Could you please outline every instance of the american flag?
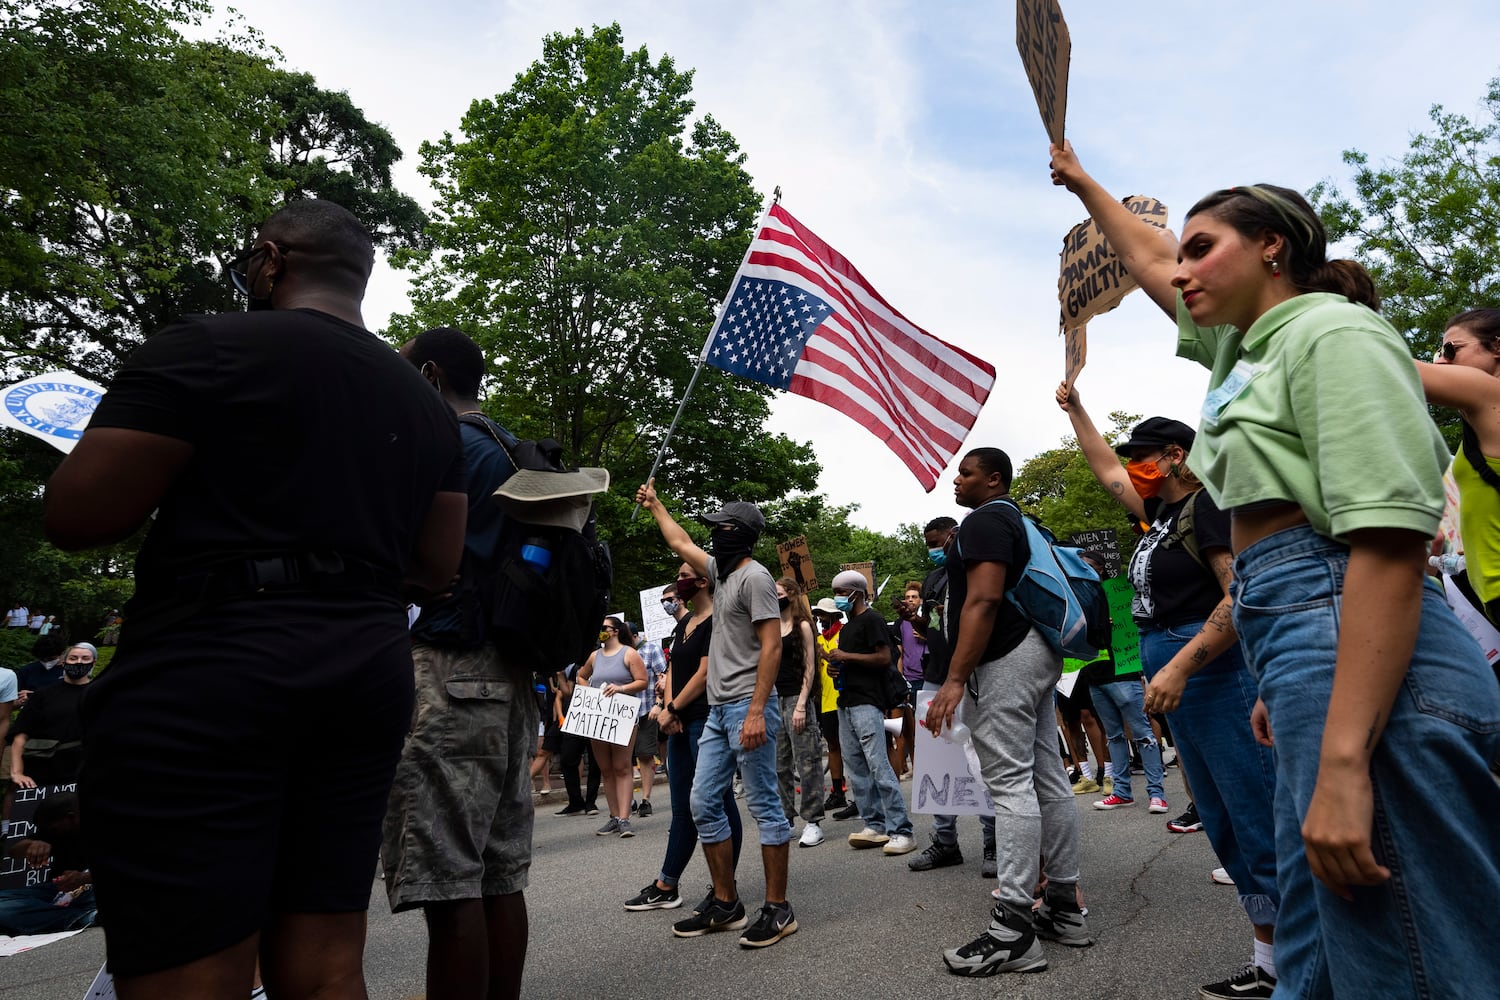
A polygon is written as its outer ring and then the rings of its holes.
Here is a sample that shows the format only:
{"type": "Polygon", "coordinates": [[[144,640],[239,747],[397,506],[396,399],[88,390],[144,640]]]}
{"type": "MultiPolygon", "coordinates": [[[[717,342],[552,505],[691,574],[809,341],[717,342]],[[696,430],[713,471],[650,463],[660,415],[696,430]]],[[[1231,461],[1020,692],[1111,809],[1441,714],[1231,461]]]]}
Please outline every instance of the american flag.
{"type": "Polygon", "coordinates": [[[847,260],[776,204],[756,236],[704,349],[708,365],[819,401],[851,417],[884,441],[930,492],[971,429],[995,381],[993,366],[925,332],[893,309],[847,260]]]}

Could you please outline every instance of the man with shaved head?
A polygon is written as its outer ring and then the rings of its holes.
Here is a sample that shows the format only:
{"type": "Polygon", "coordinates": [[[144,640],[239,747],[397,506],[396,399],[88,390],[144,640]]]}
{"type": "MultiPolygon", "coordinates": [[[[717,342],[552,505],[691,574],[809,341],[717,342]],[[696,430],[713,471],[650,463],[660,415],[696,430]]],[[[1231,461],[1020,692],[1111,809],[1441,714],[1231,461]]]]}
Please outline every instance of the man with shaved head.
{"type": "Polygon", "coordinates": [[[122,999],[249,995],[258,954],[269,993],[278,997],[362,998],[365,915],[388,792],[412,715],[413,679],[405,606],[415,592],[445,590],[460,562],[468,502],[457,420],[411,365],[364,328],[360,305],[374,258],[370,236],[352,214],[329,201],[297,200],[276,213],[231,261],[228,276],[249,301],[248,313],[187,317],[153,335],[125,362],[79,443],[48,482],[45,510],[47,536],[63,549],[81,549],[123,540],[149,522],[115,659],[83,702],[85,758],[79,793],[110,967],[122,999]]]}

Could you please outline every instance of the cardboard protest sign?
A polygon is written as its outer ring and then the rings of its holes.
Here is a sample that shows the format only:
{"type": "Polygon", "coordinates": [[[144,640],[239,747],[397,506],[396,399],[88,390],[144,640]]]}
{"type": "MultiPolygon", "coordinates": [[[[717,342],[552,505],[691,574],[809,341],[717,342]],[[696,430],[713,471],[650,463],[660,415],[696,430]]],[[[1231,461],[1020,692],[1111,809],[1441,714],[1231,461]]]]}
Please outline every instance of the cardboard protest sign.
{"type": "MultiPolygon", "coordinates": [[[[1084,326],[1090,319],[1116,308],[1125,295],[1138,286],[1091,217],[1074,227],[1064,238],[1058,287],[1061,310],[1060,330],[1067,331],[1084,326]]],[[[1144,221],[1164,231],[1168,224],[1168,207],[1156,198],[1137,195],[1123,199],[1123,204],[1144,221]]]]}
{"type": "Polygon", "coordinates": [[[1091,661],[1068,658],[1063,658],[1063,670],[1054,688],[1065,697],[1071,697],[1074,688],[1079,678],[1079,671],[1091,661]]]}
{"type": "Polygon", "coordinates": [[[1141,665],[1138,630],[1131,613],[1131,607],[1134,591],[1125,577],[1119,576],[1102,583],[1109,605],[1112,623],[1112,640],[1111,647],[1116,667],[1116,676],[1140,671],[1141,665]]]}
{"type": "MultiPolygon", "coordinates": [[[[993,815],[994,805],[985,787],[972,743],[954,743],[934,735],[920,722],[925,719],[934,691],[918,693],[914,755],[911,812],[929,815],[993,815]]],[[[962,720],[963,707],[962,702],[954,720],[962,720]]]]}
{"type": "Polygon", "coordinates": [[[1075,328],[1070,328],[1065,331],[1065,381],[1069,386],[1073,385],[1078,375],[1086,363],[1087,346],[1086,339],[1086,327],[1081,325],[1075,328]]]}
{"type": "Polygon", "coordinates": [[[868,588],[866,595],[868,602],[873,603],[877,594],[872,562],[868,561],[841,564],[840,571],[851,570],[859,572],[867,579],[868,588]]]}
{"type": "Polygon", "coordinates": [[[1057,0],[1017,0],[1016,42],[1027,77],[1035,96],[1044,126],[1052,143],[1059,146],[1063,145],[1071,46],[1070,34],[1057,0]]]}
{"type": "Polygon", "coordinates": [[[779,544],[777,548],[783,575],[797,580],[802,593],[807,594],[819,586],[812,560],[805,536],[799,536],[779,544]]]}
{"type": "Polygon", "coordinates": [[[645,589],[639,592],[642,630],[645,638],[659,642],[672,634],[676,623],[675,619],[661,608],[662,595],[668,584],[658,587],[645,589]]]}
{"type": "Polygon", "coordinates": [[[1115,529],[1094,529],[1068,535],[1067,545],[1099,552],[1105,562],[1104,580],[1111,579],[1119,575],[1121,570],[1121,561],[1118,546],[1118,537],[1115,529]]]}
{"type": "Polygon", "coordinates": [[[64,453],[70,452],[81,436],[106,391],[102,386],[71,372],[59,371],[29,378],[0,390],[0,424],[42,439],[64,453]]]}
{"type": "Polygon", "coordinates": [[[562,731],[569,734],[603,741],[622,746],[632,746],[634,739],[634,730],[640,704],[639,694],[617,694],[605,698],[601,688],[577,684],[568,707],[562,731]]]}

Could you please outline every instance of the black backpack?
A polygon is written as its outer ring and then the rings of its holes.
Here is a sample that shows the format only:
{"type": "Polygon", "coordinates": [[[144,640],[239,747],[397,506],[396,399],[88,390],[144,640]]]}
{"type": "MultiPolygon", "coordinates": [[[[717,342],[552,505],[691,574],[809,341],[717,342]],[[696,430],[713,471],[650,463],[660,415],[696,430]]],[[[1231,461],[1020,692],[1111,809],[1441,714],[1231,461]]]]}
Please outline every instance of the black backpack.
{"type": "MultiPolygon", "coordinates": [[[[600,622],[609,609],[613,564],[607,545],[597,538],[597,511],[591,503],[583,528],[526,522],[508,509],[495,550],[482,572],[491,593],[484,596],[480,607],[485,638],[499,646],[505,659],[522,664],[539,674],[549,674],[584,660],[596,647],[600,622]]],[[[559,443],[551,439],[519,440],[480,414],[466,414],[459,420],[485,429],[509,455],[517,471],[568,473],[559,443]]]]}

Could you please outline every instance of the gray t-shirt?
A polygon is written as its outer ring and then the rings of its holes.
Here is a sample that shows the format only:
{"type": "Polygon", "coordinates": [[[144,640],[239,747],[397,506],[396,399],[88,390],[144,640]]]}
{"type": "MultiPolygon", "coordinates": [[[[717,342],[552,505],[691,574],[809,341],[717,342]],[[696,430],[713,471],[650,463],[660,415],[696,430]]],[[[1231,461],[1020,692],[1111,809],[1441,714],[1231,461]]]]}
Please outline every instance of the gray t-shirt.
{"type": "MultiPolygon", "coordinates": [[[[710,556],[706,572],[714,600],[714,626],[708,657],[707,692],[709,705],[726,704],[750,698],[755,690],[760,650],[754,624],[781,617],[773,578],[765,567],[752,559],[731,573],[727,579],[719,582],[715,561],[710,556]]],[[[778,640],[776,655],[779,666],[780,652],[778,640]]]]}

